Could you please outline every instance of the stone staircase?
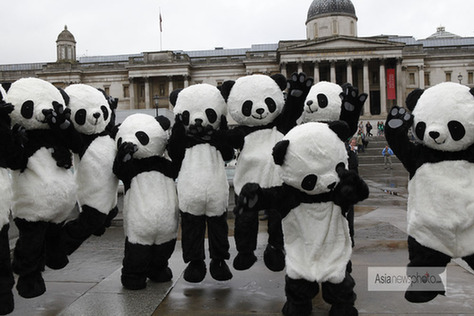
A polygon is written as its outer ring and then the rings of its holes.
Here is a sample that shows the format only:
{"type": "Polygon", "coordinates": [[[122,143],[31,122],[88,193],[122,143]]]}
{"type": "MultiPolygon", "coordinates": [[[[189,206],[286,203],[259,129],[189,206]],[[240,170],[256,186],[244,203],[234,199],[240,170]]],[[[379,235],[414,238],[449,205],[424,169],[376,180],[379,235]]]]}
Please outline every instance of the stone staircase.
{"type": "MultiPolygon", "coordinates": [[[[364,166],[369,165],[373,166],[378,165],[384,165],[384,160],[382,155],[382,151],[387,144],[387,142],[384,136],[374,136],[368,138],[369,142],[367,147],[366,147],[364,152],[359,153],[359,166],[364,166]]],[[[400,162],[394,154],[392,157],[392,164],[400,164],[400,162]]]]}

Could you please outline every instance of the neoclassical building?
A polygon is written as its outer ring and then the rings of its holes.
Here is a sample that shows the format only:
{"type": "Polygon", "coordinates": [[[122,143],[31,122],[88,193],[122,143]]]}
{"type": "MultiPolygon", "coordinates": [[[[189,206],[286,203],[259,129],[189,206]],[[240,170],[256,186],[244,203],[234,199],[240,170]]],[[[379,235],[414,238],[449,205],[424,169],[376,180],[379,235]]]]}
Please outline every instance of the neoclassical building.
{"type": "Polygon", "coordinates": [[[446,31],[444,27],[438,27],[435,33],[425,39],[416,39],[411,36],[381,35],[368,37],[359,37],[357,31],[358,20],[354,6],[350,0],[314,0],[309,7],[306,22],[306,39],[281,41],[275,44],[253,45],[249,48],[229,49],[218,47],[212,50],[143,52],[131,55],[76,57],[76,39],[66,27],[57,38],[57,58],[55,62],[30,64],[0,65],[0,83],[10,83],[22,77],[33,76],[44,79],[60,87],[75,83],[85,83],[103,89],[112,96],[119,98],[119,110],[138,109],[170,108],[168,97],[172,90],[199,83],[218,85],[224,81],[251,74],[270,74],[281,73],[288,76],[295,72],[303,72],[319,81],[329,81],[341,84],[349,82],[370,96],[362,112],[362,119],[383,119],[392,105],[402,105],[408,93],[417,88],[424,88],[446,81],[455,81],[474,88],[474,37],[461,37],[446,31]]]}

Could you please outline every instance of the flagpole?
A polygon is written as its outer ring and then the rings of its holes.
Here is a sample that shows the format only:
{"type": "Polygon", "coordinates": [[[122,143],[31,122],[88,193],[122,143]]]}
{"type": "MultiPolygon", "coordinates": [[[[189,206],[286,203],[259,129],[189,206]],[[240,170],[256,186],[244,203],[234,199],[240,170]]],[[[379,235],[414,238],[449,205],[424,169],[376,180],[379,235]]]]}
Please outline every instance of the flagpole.
{"type": "Polygon", "coordinates": [[[159,9],[159,18],[160,34],[160,51],[162,51],[162,22],[161,7],[159,9]]]}

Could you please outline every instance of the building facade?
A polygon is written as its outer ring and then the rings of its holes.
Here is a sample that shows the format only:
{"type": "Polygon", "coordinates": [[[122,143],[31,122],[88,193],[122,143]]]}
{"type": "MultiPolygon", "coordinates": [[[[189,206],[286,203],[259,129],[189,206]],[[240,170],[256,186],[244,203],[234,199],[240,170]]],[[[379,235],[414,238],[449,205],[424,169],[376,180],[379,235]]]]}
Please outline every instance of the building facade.
{"type": "Polygon", "coordinates": [[[341,84],[349,82],[369,95],[362,113],[362,119],[384,119],[392,105],[403,105],[407,95],[416,88],[426,88],[444,81],[455,81],[474,88],[474,37],[462,37],[449,33],[442,27],[426,39],[417,40],[410,36],[395,36],[384,35],[368,37],[358,37],[356,12],[351,0],[314,0],[308,10],[306,25],[307,39],[283,41],[273,44],[253,45],[249,48],[235,49],[216,48],[212,50],[143,52],[131,55],[99,56],[76,58],[76,40],[67,27],[59,34],[57,41],[57,58],[55,62],[30,64],[0,65],[0,83],[10,83],[22,77],[38,77],[61,87],[76,83],[82,83],[104,89],[108,94],[119,98],[119,109],[137,109],[170,108],[168,97],[171,91],[194,84],[203,83],[218,85],[225,81],[251,74],[271,74],[279,73],[288,76],[295,72],[303,72],[319,81],[329,81],[341,84]]]}

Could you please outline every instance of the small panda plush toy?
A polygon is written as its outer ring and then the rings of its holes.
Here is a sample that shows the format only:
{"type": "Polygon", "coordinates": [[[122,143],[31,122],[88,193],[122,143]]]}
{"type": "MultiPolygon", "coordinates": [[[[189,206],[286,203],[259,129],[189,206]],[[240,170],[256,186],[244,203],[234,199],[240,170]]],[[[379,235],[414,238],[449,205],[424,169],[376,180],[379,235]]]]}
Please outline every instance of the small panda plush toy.
{"type": "MultiPolygon", "coordinates": [[[[14,308],[14,299],[12,289],[15,283],[11,265],[9,238],[8,232],[9,230],[9,220],[11,205],[11,183],[9,174],[6,168],[4,157],[0,157],[0,315],[5,315],[11,313],[14,308]]],[[[9,115],[13,109],[12,105],[5,102],[6,92],[0,84],[0,134],[9,134],[11,121],[9,115]]],[[[4,152],[3,147],[0,152],[0,155],[4,152]]]]}
{"type": "Polygon", "coordinates": [[[177,182],[179,205],[181,216],[183,259],[188,264],[184,272],[184,279],[189,282],[197,283],[202,281],[206,274],[204,243],[207,223],[210,257],[210,273],[215,280],[222,281],[231,279],[233,275],[225,261],[230,258],[229,249],[227,215],[229,188],[225,167],[225,161],[230,161],[234,155],[233,148],[216,136],[216,131],[227,129],[227,106],[223,97],[217,87],[207,84],[196,84],[183,89],[173,91],[169,98],[174,107],[175,120],[169,145],[169,154],[173,161],[182,162],[177,182]]]}
{"type": "Polygon", "coordinates": [[[147,278],[156,282],[164,282],[172,280],[172,272],[168,265],[168,261],[174,251],[178,228],[178,206],[175,182],[178,171],[177,166],[164,156],[169,136],[170,121],[164,116],[155,117],[145,114],[134,114],[127,117],[118,128],[116,139],[118,150],[113,167],[113,171],[124,184],[124,207],[123,211],[126,240],[121,279],[122,284],[126,289],[136,290],[145,288],[147,278]]]}
{"type": "Polygon", "coordinates": [[[19,237],[15,247],[13,261],[13,271],[19,275],[16,288],[21,297],[30,298],[43,294],[46,290],[42,274],[45,264],[52,269],[60,269],[69,262],[60,242],[61,227],[71,214],[76,202],[77,187],[71,170],[72,162],[71,150],[77,153],[80,143],[80,138],[69,119],[71,113],[66,107],[68,100],[67,94],[50,83],[36,78],[24,78],[13,82],[7,93],[7,101],[14,106],[11,117],[13,128],[11,139],[4,135],[6,142],[10,141],[10,145],[5,148],[5,157],[7,165],[11,170],[12,182],[12,214],[19,231],[19,237]]]}
{"type": "Polygon", "coordinates": [[[242,188],[235,211],[239,213],[244,212],[255,212],[261,209],[274,208],[281,214],[286,255],[286,268],[285,291],[287,299],[282,311],[284,315],[298,316],[311,315],[312,301],[319,291],[319,283],[322,283],[323,297],[332,306],[329,315],[358,315],[354,305],[356,296],[353,290],[355,283],[349,272],[350,260],[352,250],[347,221],[343,214],[344,207],[355,203],[368,197],[368,186],[355,172],[347,170],[347,154],[344,141],[349,136],[349,128],[345,122],[337,121],[328,124],[312,122],[296,126],[279,142],[274,146],[273,153],[274,162],[277,166],[283,184],[272,188],[263,188],[255,183],[248,183],[242,188]]]}
{"type": "Polygon", "coordinates": [[[337,84],[325,81],[321,81],[312,86],[306,98],[304,105],[304,109],[301,118],[302,123],[311,122],[330,122],[339,120],[344,121],[348,124],[352,135],[356,133],[359,117],[363,106],[367,98],[367,93],[358,94],[358,89],[347,83],[341,86],[337,84]]]}
{"type": "Polygon", "coordinates": [[[104,92],[88,85],[80,84],[72,84],[65,89],[70,99],[68,107],[71,111],[71,120],[75,128],[82,135],[82,146],[80,152],[74,156],[74,172],[78,188],[78,202],[80,209],[79,217],[65,224],[63,238],[67,254],[71,254],[92,234],[101,235],[110,224],[112,220],[118,212],[117,205],[118,180],[113,171],[113,164],[116,154],[116,146],[112,129],[115,125],[114,118],[114,111],[117,105],[117,99],[106,96],[104,92]]]}
{"type": "MultiPolygon", "coordinates": [[[[280,186],[281,182],[272,159],[271,152],[274,145],[294,126],[302,111],[305,98],[313,82],[312,78],[307,78],[304,73],[294,74],[288,80],[281,74],[269,76],[259,74],[246,76],[239,78],[235,81],[230,80],[223,83],[221,90],[226,99],[230,115],[238,125],[229,132],[229,141],[232,146],[240,151],[234,177],[234,190],[237,196],[245,184],[249,182],[255,182],[264,187],[280,186]],[[288,88],[286,101],[283,91],[288,88]]],[[[234,258],[233,265],[236,270],[247,270],[255,263],[257,259],[254,253],[257,245],[258,223],[258,214],[249,213],[237,216],[235,223],[235,239],[238,255],[234,258]]],[[[268,216],[268,243],[264,253],[264,262],[271,271],[282,271],[285,265],[284,259],[283,240],[281,228],[281,219],[278,213],[270,209],[265,211],[268,216]]]]}
{"type": "MultiPolygon", "coordinates": [[[[409,259],[408,269],[419,267],[433,267],[431,274],[441,273],[452,258],[463,258],[474,269],[474,96],[474,89],[455,83],[447,82],[438,84],[425,90],[416,89],[407,96],[406,104],[411,113],[403,108],[393,107],[387,118],[385,132],[388,143],[409,173],[407,223],[409,259]],[[416,141],[411,141],[407,133],[411,127],[416,141]]],[[[404,296],[409,302],[428,302],[445,291],[416,291],[409,287],[404,296]]]]}

